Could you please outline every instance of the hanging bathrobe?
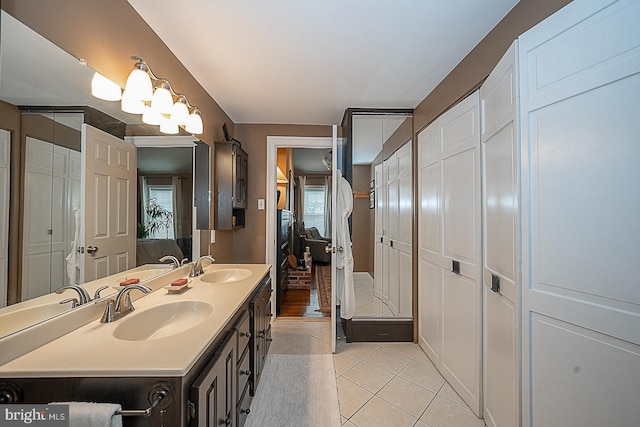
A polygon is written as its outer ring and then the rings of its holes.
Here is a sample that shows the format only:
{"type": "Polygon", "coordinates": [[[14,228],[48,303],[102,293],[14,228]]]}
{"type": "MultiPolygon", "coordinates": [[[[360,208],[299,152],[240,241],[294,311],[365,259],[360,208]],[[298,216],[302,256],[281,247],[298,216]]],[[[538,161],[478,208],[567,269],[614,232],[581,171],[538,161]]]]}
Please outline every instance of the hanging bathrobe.
{"type": "Polygon", "coordinates": [[[353,269],[354,265],[348,220],[351,215],[353,208],[353,196],[351,186],[338,169],[337,198],[337,221],[335,221],[336,233],[336,241],[334,246],[338,249],[336,256],[336,263],[337,273],[336,281],[338,302],[340,305],[340,317],[346,319],[351,319],[355,312],[355,296],[353,278],[353,269]]]}

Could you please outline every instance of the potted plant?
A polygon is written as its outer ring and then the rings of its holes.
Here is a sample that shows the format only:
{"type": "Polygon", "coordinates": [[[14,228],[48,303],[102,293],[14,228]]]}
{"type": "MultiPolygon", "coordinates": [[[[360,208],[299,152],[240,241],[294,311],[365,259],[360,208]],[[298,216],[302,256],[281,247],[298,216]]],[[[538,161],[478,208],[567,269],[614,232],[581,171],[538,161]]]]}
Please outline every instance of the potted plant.
{"type": "Polygon", "coordinates": [[[164,229],[166,230],[166,238],[168,238],[168,232],[172,222],[172,212],[169,211],[163,206],[158,203],[157,199],[152,197],[148,201],[146,209],[146,226],[142,229],[146,232],[147,236],[150,234],[154,234],[164,229]]]}

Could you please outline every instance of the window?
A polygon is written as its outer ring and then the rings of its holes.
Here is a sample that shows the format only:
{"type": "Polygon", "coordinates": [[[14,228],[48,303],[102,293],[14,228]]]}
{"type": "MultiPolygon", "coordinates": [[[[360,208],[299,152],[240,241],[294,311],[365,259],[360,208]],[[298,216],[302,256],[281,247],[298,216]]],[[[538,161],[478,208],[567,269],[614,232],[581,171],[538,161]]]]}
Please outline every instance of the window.
{"type": "Polygon", "coordinates": [[[304,221],[305,227],[316,227],[321,235],[325,236],[325,211],[326,191],[324,185],[306,185],[304,193],[304,221]]]}
{"type": "Polygon", "coordinates": [[[145,207],[146,213],[146,222],[149,229],[149,238],[168,239],[174,239],[175,237],[173,222],[173,189],[171,185],[148,185],[149,198],[145,207]],[[150,211],[156,212],[153,216],[150,211]],[[152,224],[156,225],[149,227],[152,224]]]}

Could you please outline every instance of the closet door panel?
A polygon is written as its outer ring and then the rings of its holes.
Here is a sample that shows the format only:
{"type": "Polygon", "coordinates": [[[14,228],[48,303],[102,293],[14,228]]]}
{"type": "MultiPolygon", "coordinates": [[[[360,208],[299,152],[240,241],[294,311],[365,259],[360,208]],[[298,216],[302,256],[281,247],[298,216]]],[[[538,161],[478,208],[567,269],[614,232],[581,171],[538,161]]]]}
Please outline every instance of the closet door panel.
{"type": "Polygon", "coordinates": [[[389,247],[389,257],[387,265],[389,272],[389,281],[388,306],[393,316],[397,316],[399,311],[399,291],[400,284],[399,279],[399,250],[394,247],[389,247]]]}
{"type": "Polygon", "coordinates": [[[398,315],[402,317],[412,317],[412,256],[411,252],[398,251],[399,284],[398,315]]]}
{"type": "Polygon", "coordinates": [[[479,192],[480,184],[477,179],[479,175],[477,168],[477,152],[474,148],[443,160],[442,165],[443,200],[442,205],[442,224],[443,230],[442,251],[443,255],[450,258],[475,264],[478,256],[476,249],[479,235],[476,219],[478,215],[478,207],[476,203],[476,196],[479,192]]]}
{"type": "Polygon", "coordinates": [[[419,304],[419,343],[434,363],[438,365],[440,360],[442,313],[441,280],[440,276],[441,270],[438,265],[420,258],[419,265],[419,288],[418,292],[419,304]]]}
{"type": "Polygon", "coordinates": [[[378,241],[375,244],[375,248],[374,281],[374,295],[378,298],[382,298],[383,274],[384,270],[383,257],[383,244],[378,241]]]}
{"type": "MultiPolygon", "coordinates": [[[[440,248],[440,222],[439,218],[440,198],[440,163],[435,163],[420,170],[420,187],[421,205],[419,213],[419,247],[420,257],[434,257],[438,255],[440,248]]],[[[432,258],[432,263],[436,261],[432,258]]]]}

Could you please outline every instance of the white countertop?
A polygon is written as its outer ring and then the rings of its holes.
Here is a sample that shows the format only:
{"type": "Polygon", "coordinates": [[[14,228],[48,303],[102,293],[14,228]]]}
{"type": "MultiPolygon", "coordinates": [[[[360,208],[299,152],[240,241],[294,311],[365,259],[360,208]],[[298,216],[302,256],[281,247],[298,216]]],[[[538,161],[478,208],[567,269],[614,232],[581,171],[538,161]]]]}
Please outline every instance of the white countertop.
{"type": "Polygon", "coordinates": [[[266,264],[213,264],[205,267],[205,274],[218,270],[242,268],[250,270],[252,274],[247,279],[226,283],[206,283],[197,278],[193,278],[189,289],[181,294],[168,294],[166,290],[160,289],[134,302],[135,312],[111,323],[102,323],[96,320],[26,354],[8,362],[0,367],[0,377],[10,378],[27,377],[61,377],[182,376],[186,374],[256,288],[264,276],[269,272],[270,266],[266,264]],[[184,301],[204,301],[212,305],[213,309],[205,320],[178,334],[144,341],[131,341],[114,338],[113,333],[120,323],[151,307],[179,300],[184,301]]]}

